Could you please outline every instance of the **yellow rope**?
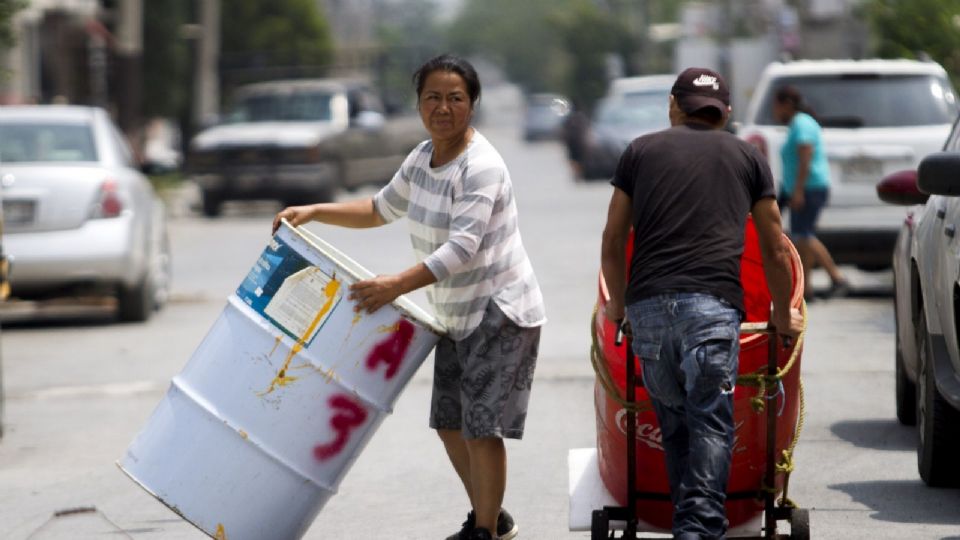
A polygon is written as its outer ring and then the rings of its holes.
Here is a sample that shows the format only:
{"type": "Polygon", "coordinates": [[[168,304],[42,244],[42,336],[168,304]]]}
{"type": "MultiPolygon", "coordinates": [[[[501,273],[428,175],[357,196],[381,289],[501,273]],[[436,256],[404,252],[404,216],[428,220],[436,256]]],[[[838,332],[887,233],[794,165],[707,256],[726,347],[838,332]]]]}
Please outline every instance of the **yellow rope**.
{"type": "Polygon", "coordinates": [[[599,383],[604,389],[609,397],[629,411],[639,413],[653,410],[652,403],[649,399],[635,402],[630,402],[621,396],[614,380],[608,369],[607,364],[601,356],[595,322],[599,307],[595,305],[591,319],[591,335],[592,339],[591,352],[591,362],[599,383]]]}

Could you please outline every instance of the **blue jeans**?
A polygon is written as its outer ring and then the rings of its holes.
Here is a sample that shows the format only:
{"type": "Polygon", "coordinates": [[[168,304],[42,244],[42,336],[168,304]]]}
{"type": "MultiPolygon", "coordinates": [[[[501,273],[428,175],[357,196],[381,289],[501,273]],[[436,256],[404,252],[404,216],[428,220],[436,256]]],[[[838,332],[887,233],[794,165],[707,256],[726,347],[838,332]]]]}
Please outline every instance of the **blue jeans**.
{"type": "Polygon", "coordinates": [[[673,534],[680,539],[724,539],[728,525],[724,507],[734,437],[733,394],[738,368],[740,312],[726,301],[707,294],[693,293],[667,293],[639,301],[627,307],[627,314],[633,333],[633,350],[641,358],[644,384],[651,397],[661,429],[674,510],[673,534]]]}

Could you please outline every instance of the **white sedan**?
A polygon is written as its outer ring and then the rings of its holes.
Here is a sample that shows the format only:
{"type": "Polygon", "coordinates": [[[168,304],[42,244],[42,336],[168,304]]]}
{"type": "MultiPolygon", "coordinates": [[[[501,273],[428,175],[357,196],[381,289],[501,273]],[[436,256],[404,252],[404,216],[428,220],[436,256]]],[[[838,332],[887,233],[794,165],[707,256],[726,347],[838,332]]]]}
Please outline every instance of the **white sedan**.
{"type": "Polygon", "coordinates": [[[123,321],[144,321],[166,300],[170,277],[170,252],[167,238],[164,207],[146,177],[139,171],[131,150],[104,110],[98,108],[74,106],[0,107],[0,186],[3,190],[4,250],[13,261],[10,277],[13,298],[41,300],[66,296],[113,294],[117,298],[118,316],[123,321]]]}
{"type": "Polygon", "coordinates": [[[877,187],[878,194],[886,202],[905,205],[925,204],[912,207],[903,223],[894,251],[893,264],[895,279],[896,355],[895,359],[897,416],[901,423],[918,426],[917,451],[920,477],[929,485],[960,487],[960,370],[960,239],[957,234],[960,224],[960,123],[955,125],[944,147],[944,152],[928,155],[920,164],[918,171],[903,171],[884,178],[877,187]]]}

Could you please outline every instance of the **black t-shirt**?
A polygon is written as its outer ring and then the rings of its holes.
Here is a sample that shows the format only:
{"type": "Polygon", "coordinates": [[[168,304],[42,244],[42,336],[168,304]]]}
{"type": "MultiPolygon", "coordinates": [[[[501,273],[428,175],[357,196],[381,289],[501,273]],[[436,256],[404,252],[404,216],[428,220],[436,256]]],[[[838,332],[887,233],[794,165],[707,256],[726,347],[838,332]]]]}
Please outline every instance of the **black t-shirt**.
{"type": "Polygon", "coordinates": [[[700,124],[689,124],[646,135],[633,141],[621,156],[612,184],[632,198],[632,220],[635,236],[626,300],[628,304],[665,292],[704,292],[724,299],[743,312],[743,292],[740,280],[740,258],[742,254],[746,218],[754,204],[763,198],[775,197],[772,175],[766,161],[753,146],[722,130],[716,130],[700,124]]]}

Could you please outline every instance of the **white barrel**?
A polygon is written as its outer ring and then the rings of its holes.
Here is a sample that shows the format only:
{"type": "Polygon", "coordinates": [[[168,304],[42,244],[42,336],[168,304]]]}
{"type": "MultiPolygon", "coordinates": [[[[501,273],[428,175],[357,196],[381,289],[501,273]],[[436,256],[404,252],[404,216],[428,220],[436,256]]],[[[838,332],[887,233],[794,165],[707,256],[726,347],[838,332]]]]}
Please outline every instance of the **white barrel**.
{"type": "Polygon", "coordinates": [[[349,299],[349,285],[372,274],[305,230],[291,228],[284,222],[180,374],[173,378],[170,389],[118,464],[125,473],[177,513],[216,539],[298,538],[303,535],[407,384],[439,339],[441,331],[433,318],[404,297],[372,314],[354,312],[355,303],[349,299]]]}

